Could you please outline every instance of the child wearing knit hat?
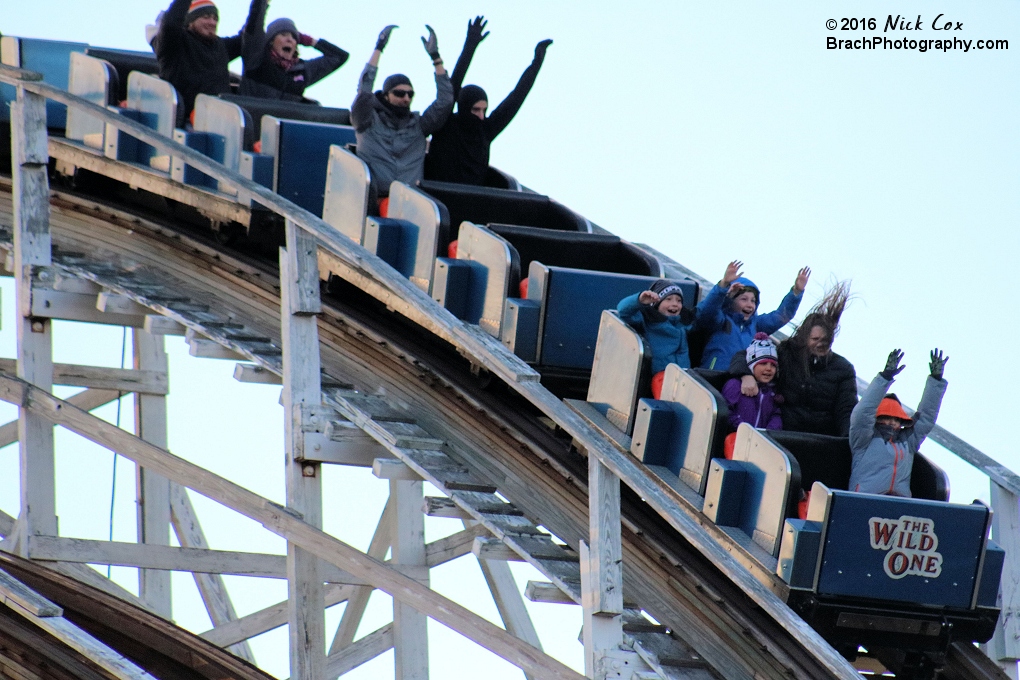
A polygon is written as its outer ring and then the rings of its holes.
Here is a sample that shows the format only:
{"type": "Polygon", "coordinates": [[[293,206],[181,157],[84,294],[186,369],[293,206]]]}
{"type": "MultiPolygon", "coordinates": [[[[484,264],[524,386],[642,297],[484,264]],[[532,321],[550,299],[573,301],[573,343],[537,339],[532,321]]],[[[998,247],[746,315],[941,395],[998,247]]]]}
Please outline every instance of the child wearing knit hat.
{"type": "Polygon", "coordinates": [[[906,497],[911,497],[910,485],[913,459],[925,437],[934,427],[947,384],[943,378],[944,368],[948,358],[937,348],[930,353],[930,375],[927,379],[922,397],[913,418],[908,416],[897,397],[887,393],[895,377],[905,366],[899,365],[904,353],[897,349],[890,352],[885,369],[874,378],[852,413],[850,421],[849,441],[852,453],[852,465],[849,487],[850,491],[906,497]]]}
{"type": "MultiPolygon", "coordinates": [[[[735,429],[741,423],[747,423],[756,428],[777,430],[782,428],[780,405],[782,401],[781,396],[777,394],[774,381],[779,369],[778,364],[778,351],[775,344],[765,332],[758,332],[746,352],[746,362],[759,387],[758,394],[752,397],[742,394],[740,378],[733,378],[725,383],[722,393],[729,407],[729,422],[735,429]]],[[[731,433],[724,442],[724,449],[727,458],[731,458],[735,439],[735,433],[731,433]]]]}
{"type": "Polygon", "coordinates": [[[664,372],[667,365],[674,363],[683,368],[691,368],[687,337],[692,314],[684,308],[682,288],[676,282],[665,279],[659,279],[652,283],[649,289],[627,297],[619,302],[617,309],[620,318],[631,326],[645,338],[652,352],[652,394],[657,400],[660,395],[664,372]]]}

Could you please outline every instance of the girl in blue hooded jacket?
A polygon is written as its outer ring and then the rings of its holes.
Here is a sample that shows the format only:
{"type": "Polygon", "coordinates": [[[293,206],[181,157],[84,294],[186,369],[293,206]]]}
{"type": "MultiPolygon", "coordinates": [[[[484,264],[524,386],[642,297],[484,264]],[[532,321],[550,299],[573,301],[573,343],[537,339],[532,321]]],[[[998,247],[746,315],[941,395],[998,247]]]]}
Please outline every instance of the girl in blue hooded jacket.
{"type": "Polygon", "coordinates": [[[732,261],[728,265],[721,281],[716,284],[697,308],[695,327],[711,333],[702,357],[701,368],[726,371],[734,354],[745,351],[752,342],[758,332],[772,334],[784,326],[795,316],[811,273],[809,266],[800,269],[791,290],[784,298],[777,309],[770,313],[760,315],[756,312],[760,301],[760,290],[752,281],[742,276],[740,261],[732,261]]]}
{"type": "Polygon", "coordinates": [[[684,314],[683,295],[680,286],[671,280],[660,279],[652,283],[649,289],[625,298],[618,303],[617,311],[621,319],[637,330],[647,341],[652,353],[652,395],[659,399],[665,368],[672,362],[683,368],[691,368],[687,337],[690,325],[689,312],[684,314]]]}

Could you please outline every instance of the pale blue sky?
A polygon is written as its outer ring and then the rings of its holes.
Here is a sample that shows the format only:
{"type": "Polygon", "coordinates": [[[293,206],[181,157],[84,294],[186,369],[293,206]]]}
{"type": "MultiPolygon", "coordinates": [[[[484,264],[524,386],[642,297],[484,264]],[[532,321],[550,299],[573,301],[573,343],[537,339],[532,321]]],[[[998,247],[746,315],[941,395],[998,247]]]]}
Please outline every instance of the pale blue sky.
{"type": "MultiPolygon", "coordinates": [[[[431,67],[418,38],[431,23],[449,66],[457,60],[468,18],[485,13],[492,33],[478,50],[467,80],[487,88],[491,108],[512,88],[540,39],[554,38],[538,81],[516,120],[492,145],[492,163],[625,238],[648,243],[711,279],[734,257],[746,261],[746,275],[760,283],[764,306],[776,305],[804,263],[815,269],[802,314],[832,278],[853,278],[856,297],[835,345],[870,380],[894,346],[905,349],[907,367],[894,388],[909,404],[919,399],[930,348],[938,345],[952,357],[946,372],[950,385],[938,422],[1015,470],[1020,464],[1010,423],[1015,422],[1013,343],[1017,341],[1013,259],[1018,250],[1017,74],[1020,67],[1020,8],[1013,2],[877,3],[760,2],[423,2],[323,3],[276,0],[268,17],[290,16],[304,32],[325,38],[353,53],[347,65],[311,92],[328,105],[349,106],[360,70],[382,25],[400,24],[381,62],[381,73],[404,72],[415,82],[418,109],[432,100],[431,67]],[[825,37],[853,38],[880,33],[889,10],[911,17],[921,14],[924,31],[885,36],[937,38],[929,26],[938,12],[964,25],[953,37],[1010,40],[1010,50],[981,52],[827,51],[825,37]],[[876,32],[828,31],[826,19],[876,17],[876,32]]],[[[281,459],[280,428],[267,426],[252,437],[247,412],[278,419],[277,391],[231,384],[227,363],[211,384],[209,361],[187,360],[177,348],[172,371],[171,444],[192,459],[217,460],[232,476],[244,472],[235,462],[257,454],[274,466],[281,459]],[[212,445],[194,436],[212,383],[221,403],[243,403],[232,416],[237,426],[212,445]]],[[[156,2],[37,0],[5,7],[0,27],[4,34],[82,41],[101,46],[146,49],[142,29],[165,4],[156,2]]],[[[930,443],[923,449],[952,472],[955,502],[987,495],[986,482],[948,460],[930,443]]],[[[561,626],[545,605],[537,619],[570,631],[550,646],[564,659],[578,664],[577,615],[561,626]]],[[[0,452],[0,505],[9,512],[16,508],[12,449],[0,452]]],[[[103,533],[109,478],[108,455],[98,454],[104,465],[93,524],[74,535],[103,533]]],[[[220,2],[222,35],[241,28],[247,1],[220,2]]],[[[352,542],[363,541],[378,515],[374,508],[360,523],[342,523],[352,542]]],[[[132,533],[130,477],[124,477],[119,528],[132,533]]],[[[112,334],[93,363],[118,361],[119,330],[112,334]]],[[[239,480],[276,498],[282,496],[282,477],[263,490],[264,479],[239,480]]],[[[13,326],[7,318],[0,339],[12,357],[13,326]]],[[[65,360],[78,360],[77,341],[64,344],[65,360]]],[[[224,530],[217,547],[233,547],[232,531],[224,530]]],[[[362,677],[392,671],[383,662],[362,677]]],[[[270,668],[285,674],[285,663],[274,657],[270,668]]]]}

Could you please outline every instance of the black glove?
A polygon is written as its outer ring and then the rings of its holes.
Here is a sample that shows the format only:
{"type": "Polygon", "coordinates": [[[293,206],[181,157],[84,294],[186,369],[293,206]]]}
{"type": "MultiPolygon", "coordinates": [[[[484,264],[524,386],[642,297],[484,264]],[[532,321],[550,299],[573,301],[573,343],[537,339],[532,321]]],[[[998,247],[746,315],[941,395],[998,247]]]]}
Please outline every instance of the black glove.
{"type": "Polygon", "coordinates": [[[545,57],[546,51],[549,45],[553,43],[553,39],[545,39],[537,44],[535,48],[535,60],[539,62],[543,61],[545,57]]]}
{"type": "Polygon", "coordinates": [[[387,44],[393,29],[399,27],[395,25],[387,25],[380,33],[378,37],[375,49],[379,51],[383,51],[387,44]]]}
{"type": "Polygon", "coordinates": [[[902,371],[905,367],[899,365],[903,358],[904,354],[900,349],[895,349],[889,353],[885,368],[879,375],[888,380],[892,380],[896,375],[902,371]]]}
{"type": "Polygon", "coordinates": [[[427,52],[434,62],[440,58],[437,39],[434,31],[430,26],[426,25],[429,33],[428,38],[424,37],[421,38],[423,44],[427,52]]]}
{"type": "Polygon", "coordinates": [[[487,23],[483,16],[477,16],[471,23],[470,21],[468,26],[466,42],[476,46],[488,36],[489,32],[485,30],[487,23]]]}
{"type": "Polygon", "coordinates": [[[945,366],[949,359],[949,356],[944,356],[942,352],[936,348],[930,353],[930,375],[937,380],[942,380],[945,366]]]}

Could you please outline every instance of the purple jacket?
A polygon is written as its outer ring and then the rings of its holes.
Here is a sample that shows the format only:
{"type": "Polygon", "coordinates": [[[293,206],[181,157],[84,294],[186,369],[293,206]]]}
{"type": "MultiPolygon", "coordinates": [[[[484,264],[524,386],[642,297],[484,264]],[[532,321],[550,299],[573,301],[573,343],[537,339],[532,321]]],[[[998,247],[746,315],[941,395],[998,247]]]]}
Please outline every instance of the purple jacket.
{"type": "Polygon", "coordinates": [[[729,407],[729,422],[735,428],[741,423],[746,423],[756,428],[777,430],[782,429],[782,423],[779,403],[780,399],[776,393],[774,383],[758,383],[760,393],[755,397],[747,397],[740,392],[741,382],[738,377],[725,382],[722,393],[729,407]]]}

